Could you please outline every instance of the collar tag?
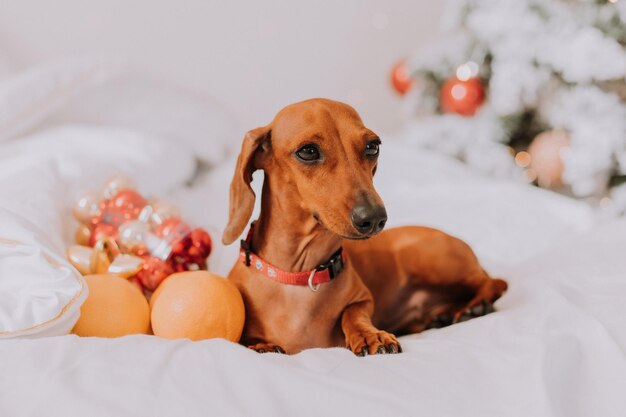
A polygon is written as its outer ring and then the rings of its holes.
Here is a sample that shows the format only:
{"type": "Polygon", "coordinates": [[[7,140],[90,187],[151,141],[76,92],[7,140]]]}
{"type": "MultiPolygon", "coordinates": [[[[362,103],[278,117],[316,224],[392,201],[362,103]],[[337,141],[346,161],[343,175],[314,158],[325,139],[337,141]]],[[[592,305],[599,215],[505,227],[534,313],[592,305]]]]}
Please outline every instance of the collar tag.
{"type": "Polygon", "coordinates": [[[316,269],[315,269],[311,271],[311,272],[308,279],[308,285],[310,289],[314,292],[317,292],[321,283],[313,284],[313,279],[317,271],[316,269]]]}

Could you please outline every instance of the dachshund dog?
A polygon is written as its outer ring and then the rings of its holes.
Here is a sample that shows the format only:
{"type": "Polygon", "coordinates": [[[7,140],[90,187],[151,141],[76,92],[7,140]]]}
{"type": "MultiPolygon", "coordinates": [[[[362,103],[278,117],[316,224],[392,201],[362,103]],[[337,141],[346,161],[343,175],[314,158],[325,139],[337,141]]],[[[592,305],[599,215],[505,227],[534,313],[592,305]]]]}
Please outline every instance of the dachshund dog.
{"type": "Polygon", "coordinates": [[[242,292],[246,310],[246,320],[241,343],[259,352],[296,353],[308,348],[345,346],[358,355],[402,352],[396,336],[443,326],[492,312],[492,305],[507,289],[506,281],[492,278],[484,271],[470,247],[460,240],[435,229],[412,226],[383,231],[387,218],[386,210],[373,185],[381,139],[365,126],[356,111],[348,105],[325,99],[312,99],[291,105],[281,110],[269,125],[251,130],[245,135],[231,184],[229,219],[222,238],[224,244],[231,244],[244,232],[253,211],[256,196],[250,185],[254,170],[264,170],[260,217],[243,241],[239,259],[228,276],[242,292]]]}

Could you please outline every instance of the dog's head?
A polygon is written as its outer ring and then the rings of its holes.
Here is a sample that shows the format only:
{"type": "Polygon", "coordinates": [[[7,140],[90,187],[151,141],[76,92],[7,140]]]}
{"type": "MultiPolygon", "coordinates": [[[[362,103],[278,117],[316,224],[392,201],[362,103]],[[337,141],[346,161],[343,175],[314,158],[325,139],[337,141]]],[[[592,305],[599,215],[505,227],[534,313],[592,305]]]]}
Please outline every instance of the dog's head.
{"type": "Polygon", "coordinates": [[[263,169],[273,192],[290,193],[288,197],[300,202],[300,208],[314,218],[329,231],[348,239],[364,239],[379,233],[383,228],[387,219],[385,208],[373,185],[373,177],[376,171],[379,152],[380,138],[364,126],[357,112],[346,104],[324,99],[313,99],[290,105],[280,111],[270,125],[251,130],[245,135],[230,189],[230,206],[229,221],[222,238],[224,244],[230,244],[241,235],[253,211],[255,195],[250,185],[253,171],[263,169]]]}

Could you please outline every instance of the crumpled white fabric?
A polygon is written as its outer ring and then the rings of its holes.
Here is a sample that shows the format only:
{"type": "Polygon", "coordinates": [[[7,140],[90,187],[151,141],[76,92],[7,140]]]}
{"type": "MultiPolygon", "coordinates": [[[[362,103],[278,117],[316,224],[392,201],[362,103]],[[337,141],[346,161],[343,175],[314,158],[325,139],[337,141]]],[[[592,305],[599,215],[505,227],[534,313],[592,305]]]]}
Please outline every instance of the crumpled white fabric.
{"type": "Polygon", "coordinates": [[[119,66],[111,66],[98,61],[81,60],[65,62],[31,70],[0,84],[0,338],[23,336],[47,336],[67,333],[78,318],[80,305],[88,294],[83,278],[65,259],[66,244],[71,243],[76,225],[69,212],[73,204],[84,192],[100,189],[105,180],[114,175],[126,175],[134,179],[143,194],[162,196],[186,183],[196,173],[198,157],[209,163],[224,156],[231,121],[219,107],[164,84],[149,82],[119,66]],[[227,136],[207,137],[213,131],[227,136]]]}
{"type": "Polygon", "coordinates": [[[80,306],[87,296],[87,290],[83,278],[59,253],[47,238],[44,232],[22,216],[4,209],[0,208],[0,223],[3,227],[0,243],[0,338],[16,336],[29,336],[45,334],[64,334],[69,332],[78,318],[80,306]]]}
{"type": "Polygon", "coordinates": [[[56,62],[32,68],[0,83],[0,142],[22,136],[54,125],[77,124],[108,127],[113,126],[139,131],[145,134],[174,141],[192,150],[197,158],[212,164],[218,163],[226,155],[239,146],[239,133],[236,119],[227,108],[202,91],[192,91],[174,83],[162,79],[127,62],[93,58],[84,58],[56,62]]]}
{"type": "Polygon", "coordinates": [[[497,313],[455,325],[401,338],[403,354],[358,358],[345,349],[312,349],[293,356],[258,354],[241,346],[218,339],[195,342],[184,340],[165,340],[150,336],[131,336],[113,340],[68,336],[31,340],[11,340],[0,343],[0,372],[0,408],[5,416],[46,415],[55,416],[114,415],[121,417],[143,415],[157,417],[184,414],[189,417],[212,415],[224,416],[341,415],[376,416],[513,416],[624,417],[626,402],[622,387],[626,386],[626,332],[623,325],[626,309],[624,302],[626,261],[623,252],[626,233],[626,220],[604,225],[596,231],[566,240],[520,265],[501,266],[491,271],[508,279],[511,288],[497,304],[497,313]]]}
{"type": "Polygon", "coordinates": [[[53,164],[32,165],[20,163],[14,167],[8,160],[9,152],[0,155],[0,338],[20,336],[52,335],[68,333],[78,318],[80,305],[88,295],[83,277],[65,260],[63,238],[63,200],[66,194],[58,173],[53,164]]]}

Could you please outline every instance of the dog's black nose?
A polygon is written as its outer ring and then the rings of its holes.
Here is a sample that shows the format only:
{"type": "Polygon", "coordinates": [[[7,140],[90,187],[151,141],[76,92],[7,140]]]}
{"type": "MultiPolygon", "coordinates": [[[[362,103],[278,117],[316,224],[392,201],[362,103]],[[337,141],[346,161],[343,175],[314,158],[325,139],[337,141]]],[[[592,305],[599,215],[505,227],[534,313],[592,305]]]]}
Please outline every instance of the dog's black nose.
{"type": "Polygon", "coordinates": [[[372,235],[381,231],[385,226],[387,219],[387,214],[385,208],[381,205],[360,205],[353,208],[351,217],[354,227],[361,233],[365,235],[372,235]]]}

